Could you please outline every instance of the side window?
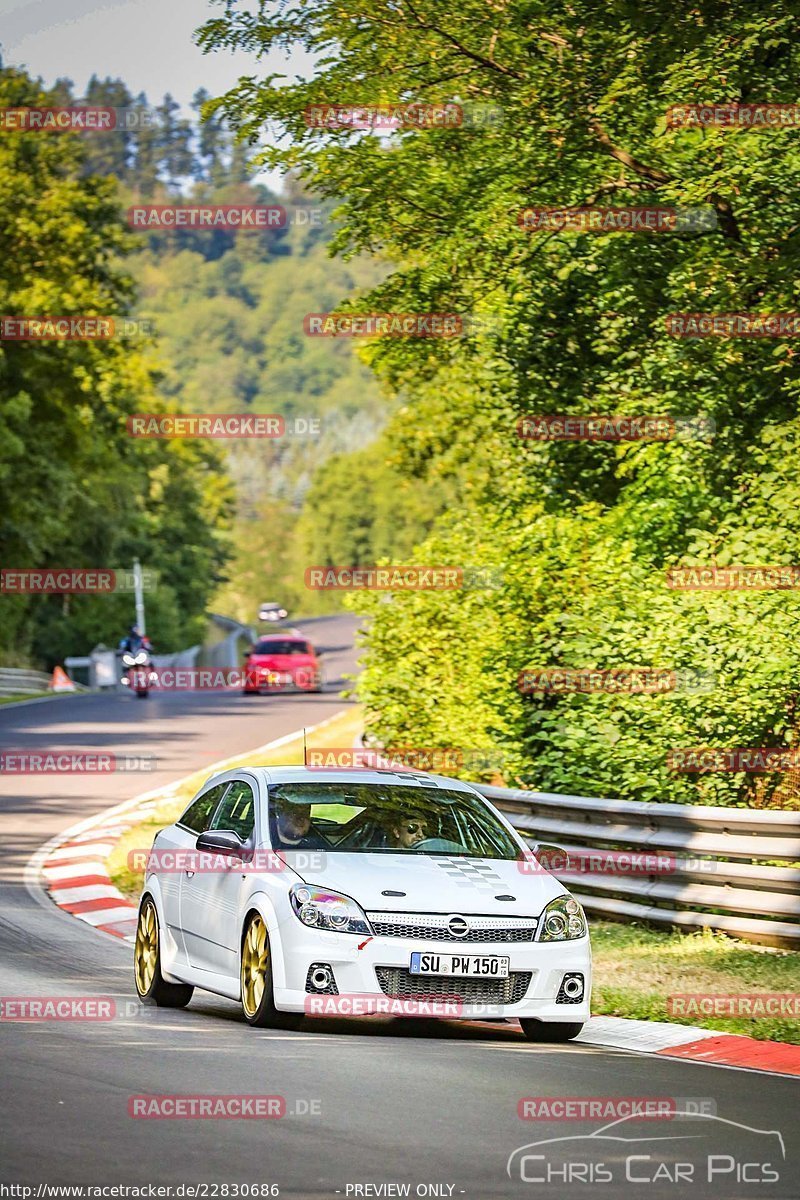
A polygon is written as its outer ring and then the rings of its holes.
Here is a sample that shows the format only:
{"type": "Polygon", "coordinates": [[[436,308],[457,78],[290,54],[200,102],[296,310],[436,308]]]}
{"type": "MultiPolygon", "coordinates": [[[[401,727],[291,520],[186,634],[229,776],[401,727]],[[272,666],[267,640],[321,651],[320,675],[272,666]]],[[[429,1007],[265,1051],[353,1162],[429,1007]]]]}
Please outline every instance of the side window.
{"type": "Polygon", "coordinates": [[[250,785],[242,781],[234,781],[213,820],[211,828],[218,830],[230,830],[236,833],[244,843],[254,831],[255,819],[255,797],[250,785]]]}
{"type": "Polygon", "coordinates": [[[223,783],[206,791],[192,802],[177,823],[198,834],[206,831],[210,826],[210,821],[219,802],[228,787],[228,783],[223,783]]]}

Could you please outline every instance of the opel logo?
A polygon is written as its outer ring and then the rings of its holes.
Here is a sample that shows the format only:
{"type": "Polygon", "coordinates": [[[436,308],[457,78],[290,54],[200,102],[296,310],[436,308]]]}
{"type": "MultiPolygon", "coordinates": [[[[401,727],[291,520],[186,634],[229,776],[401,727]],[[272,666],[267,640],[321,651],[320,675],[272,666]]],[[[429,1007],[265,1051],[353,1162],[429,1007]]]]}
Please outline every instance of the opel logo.
{"type": "Polygon", "coordinates": [[[465,937],[469,931],[469,926],[467,921],[460,915],[450,916],[448,923],[448,930],[454,937],[461,938],[465,937]]]}

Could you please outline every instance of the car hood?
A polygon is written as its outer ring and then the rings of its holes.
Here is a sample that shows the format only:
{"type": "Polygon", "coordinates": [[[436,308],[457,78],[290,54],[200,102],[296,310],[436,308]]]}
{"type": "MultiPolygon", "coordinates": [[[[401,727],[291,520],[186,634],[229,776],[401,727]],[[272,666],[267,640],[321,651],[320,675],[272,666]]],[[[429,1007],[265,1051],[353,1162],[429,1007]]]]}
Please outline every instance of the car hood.
{"type": "Polygon", "coordinates": [[[367,911],[417,912],[538,916],[550,900],[565,893],[566,889],[549,873],[524,874],[517,862],[442,855],[418,855],[382,853],[320,853],[308,855],[312,862],[302,861],[294,868],[306,883],[321,885],[342,893],[355,900],[367,911]],[[513,896],[513,900],[497,901],[496,896],[513,896]],[[402,895],[386,895],[386,891],[406,893],[402,895]]]}

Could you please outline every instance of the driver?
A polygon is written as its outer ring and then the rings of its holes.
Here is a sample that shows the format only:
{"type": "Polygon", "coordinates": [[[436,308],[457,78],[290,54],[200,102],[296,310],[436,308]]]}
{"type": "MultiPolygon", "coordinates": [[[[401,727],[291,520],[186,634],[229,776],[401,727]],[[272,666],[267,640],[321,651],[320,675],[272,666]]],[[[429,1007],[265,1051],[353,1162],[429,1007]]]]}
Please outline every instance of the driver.
{"type": "Polygon", "coordinates": [[[276,825],[282,849],[323,849],[328,844],[314,828],[309,804],[292,803],[280,795],[275,798],[275,815],[276,825]]]}
{"type": "Polygon", "coordinates": [[[420,842],[429,837],[427,820],[423,817],[415,814],[409,814],[408,816],[393,823],[390,828],[390,836],[393,843],[398,849],[412,849],[420,842]]]}

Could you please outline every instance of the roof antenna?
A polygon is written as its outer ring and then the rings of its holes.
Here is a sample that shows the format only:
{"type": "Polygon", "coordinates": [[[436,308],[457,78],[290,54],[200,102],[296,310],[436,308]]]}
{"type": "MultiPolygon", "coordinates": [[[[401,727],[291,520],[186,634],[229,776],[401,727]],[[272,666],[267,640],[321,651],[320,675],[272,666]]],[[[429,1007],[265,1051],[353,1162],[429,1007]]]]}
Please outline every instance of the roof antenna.
{"type": "Polygon", "coordinates": [[[308,767],[307,756],[306,728],[304,726],[303,731],[303,739],[304,761],[304,766],[308,767]]]}

